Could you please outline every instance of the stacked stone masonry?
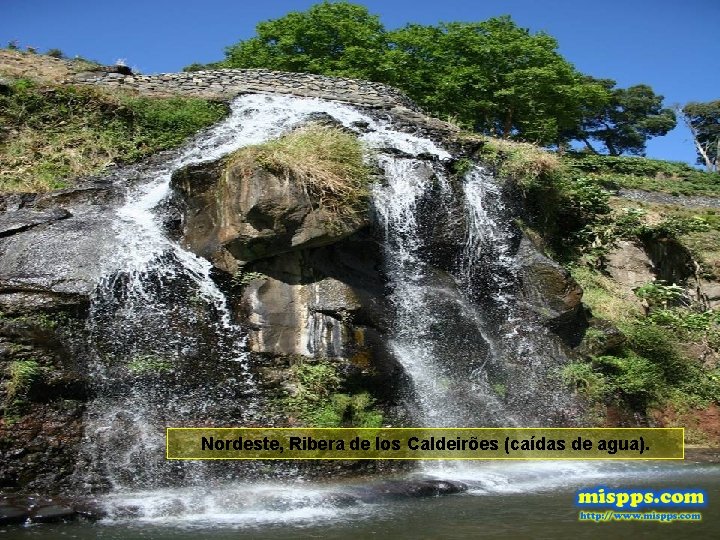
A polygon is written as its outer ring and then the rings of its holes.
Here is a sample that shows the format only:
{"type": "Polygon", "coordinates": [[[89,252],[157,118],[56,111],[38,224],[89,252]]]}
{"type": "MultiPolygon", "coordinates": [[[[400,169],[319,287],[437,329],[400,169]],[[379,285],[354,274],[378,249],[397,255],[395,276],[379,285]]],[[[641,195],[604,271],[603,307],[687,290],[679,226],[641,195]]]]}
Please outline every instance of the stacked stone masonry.
{"type": "Polygon", "coordinates": [[[278,93],[327,99],[374,108],[389,109],[398,107],[418,111],[417,106],[406,96],[399,91],[386,85],[367,81],[323,76],[314,74],[278,72],[260,69],[225,69],[206,71],[172,73],[153,75],[126,75],[110,72],[86,72],[75,75],[67,82],[126,89],[145,94],[156,94],[161,95],[174,94],[215,99],[227,100],[244,93],[278,93]]]}

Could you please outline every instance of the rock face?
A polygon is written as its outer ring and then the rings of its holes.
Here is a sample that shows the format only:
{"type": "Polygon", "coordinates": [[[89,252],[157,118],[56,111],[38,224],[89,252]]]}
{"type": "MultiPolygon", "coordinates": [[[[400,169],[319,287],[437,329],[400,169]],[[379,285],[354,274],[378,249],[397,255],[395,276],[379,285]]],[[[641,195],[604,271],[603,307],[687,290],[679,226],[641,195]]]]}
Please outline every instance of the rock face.
{"type": "MultiPolygon", "coordinates": [[[[173,199],[162,208],[166,227],[194,253],[213,262],[215,282],[228,299],[234,319],[248,332],[247,341],[259,387],[272,397],[289,394],[294,365],[323,361],[341,381],[333,391],[348,396],[368,395],[394,423],[407,418],[399,404],[409,383],[389,344],[394,322],[382,243],[383,235],[370,213],[341,217],[313,202],[293,179],[259,167],[240,167],[221,160],[180,170],[172,177],[173,199]]],[[[11,196],[0,201],[0,358],[2,419],[0,423],[0,489],[59,492],[80,484],[70,480],[77,462],[86,419],[85,405],[95,387],[88,383],[88,309],[107,261],[116,256],[115,210],[138,175],[124,173],[51,194],[11,196]]],[[[312,95],[379,108],[397,120],[399,129],[442,138],[451,129],[422,115],[405,97],[381,85],[298,74],[279,74],[252,71],[148,77],[96,73],[82,78],[87,83],[191,94],[207,89],[225,98],[240,92],[262,91],[312,95]]],[[[457,316],[466,306],[457,284],[458,254],[464,247],[469,226],[463,216],[461,189],[452,186],[455,209],[444,212],[434,187],[418,205],[427,218],[420,233],[429,252],[421,255],[431,269],[426,275],[438,286],[428,293],[438,317],[426,331],[434,348],[449,358],[463,358],[469,369],[477,369],[490,347],[474,318],[457,316]]],[[[193,308],[190,296],[163,291],[169,319],[182,310],[193,313],[181,322],[179,356],[192,359],[178,372],[165,375],[163,359],[136,352],[132,339],[124,360],[137,360],[135,369],[156,365],[157,373],[128,373],[125,365],[112,367],[136,385],[156,389],[162,403],[169,388],[191,390],[198,399],[205,395],[207,382],[233,379],[236,365],[218,365],[206,345],[215,338],[211,309],[193,308]]],[[[518,230],[513,250],[521,269],[511,292],[523,301],[527,311],[564,340],[556,339],[558,349],[576,345],[586,324],[579,286],[556,264],[542,255],[518,230]]],[[[108,343],[117,335],[156,333],[155,319],[127,321],[107,318],[108,343]]],[[[432,186],[438,185],[437,170],[452,179],[452,167],[418,155],[418,178],[432,186]]],[[[230,393],[209,406],[205,419],[223,418],[231,409],[242,419],[243,398],[230,393]]],[[[491,304],[493,277],[477,272],[482,298],[468,300],[491,304]]],[[[119,439],[129,432],[131,422],[119,417],[108,419],[119,439]]],[[[418,494],[434,494],[459,490],[456,486],[423,485],[418,494]]],[[[66,507],[34,515],[41,520],[65,516],[66,507]]],[[[280,426],[293,422],[286,413],[275,419],[280,426]]],[[[457,392],[476,392],[471,384],[457,392]]],[[[498,326],[503,323],[501,309],[497,309],[498,326]]]]}
{"type": "Polygon", "coordinates": [[[173,185],[180,191],[187,206],[185,239],[193,251],[214,261],[226,271],[232,272],[249,262],[296,250],[331,244],[356,232],[368,224],[367,217],[337,218],[309,198],[300,185],[291,178],[275,174],[258,166],[249,172],[239,165],[226,167],[222,161],[209,165],[201,165],[182,170],[173,177],[173,185]],[[235,268],[223,264],[228,254],[237,261],[235,268]]]}
{"type": "Polygon", "coordinates": [[[107,203],[115,197],[109,184],[91,184],[82,188],[35,196],[12,195],[1,200],[5,211],[0,217],[0,372],[4,378],[0,399],[3,415],[0,421],[0,488],[48,489],[60,491],[75,468],[78,446],[83,434],[83,406],[87,397],[86,372],[79,352],[83,346],[82,334],[89,298],[99,278],[104,257],[103,248],[112,234],[107,203]]]}
{"type": "Polygon", "coordinates": [[[645,251],[643,247],[629,241],[623,240],[618,242],[616,247],[607,254],[605,267],[607,271],[614,280],[629,290],[634,289],[655,280],[655,269],[652,261],[645,251]]]}
{"type": "MultiPolygon", "coordinates": [[[[381,247],[372,236],[369,215],[339,217],[318,206],[293,179],[257,167],[250,170],[231,166],[221,161],[180,170],[173,178],[183,213],[183,237],[191,250],[213,261],[218,269],[232,275],[236,308],[249,332],[248,346],[253,353],[290,358],[298,356],[333,359],[349,371],[357,370],[385,379],[385,388],[399,377],[400,368],[386,351],[385,342],[390,309],[385,298],[381,247]]],[[[387,390],[378,389],[380,394],[388,394],[387,390]]]]}
{"type": "Polygon", "coordinates": [[[668,284],[677,284],[685,287],[687,295],[711,310],[720,306],[720,283],[703,278],[698,271],[699,267],[688,250],[676,240],[659,238],[648,238],[641,244],[622,240],[605,257],[605,269],[612,279],[628,292],[656,280],[668,284]]]}
{"type": "Polygon", "coordinates": [[[535,314],[552,330],[556,333],[568,344],[574,347],[580,343],[588,324],[584,307],[582,303],[582,289],[569,273],[558,264],[542,254],[527,236],[523,235],[519,246],[520,275],[524,297],[535,314]]]}

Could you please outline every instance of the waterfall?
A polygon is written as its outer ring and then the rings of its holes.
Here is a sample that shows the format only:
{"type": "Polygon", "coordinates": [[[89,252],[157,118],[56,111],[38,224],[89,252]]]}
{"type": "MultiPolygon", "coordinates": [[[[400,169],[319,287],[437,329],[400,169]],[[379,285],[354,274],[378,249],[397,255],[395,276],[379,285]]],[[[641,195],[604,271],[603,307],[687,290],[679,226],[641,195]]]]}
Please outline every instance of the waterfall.
{"type": "Polygon", "coordinates": [[[418,406],[417,423],[430,426],[486,426],[551,425],[571,421],[577,406],[564,390],[556,369],[567,359],[556,338],[537,322],[524,304],[519,274],[520,262],[518,258],[519,232],[514,225],[511,210],[506,206],[501,183],[479,165],[474,165],[460,178],[450,182],[441,164],[405,158],[385,157],[380,159],[387,185],[377,185],[373,194],[375,210],[385,235],[386,270],[391,282],[395,325],[390,340],[392,350],[410,376],[418,406]]]}
{"type": "Polygon", "coordinates": [[[411,378],[420,413],[415,420],[422,424],[435,427],[448,426],[503,425],[514,422],[495,397],[484,376],[483,367],[492,352],[488,340],[476,319],[477,313],[469,309],[453,276],[429,264],[426,256],[427,244],[421,233],[424,220],[438,219],[438,212],[449,211],[444,205],[423,210],[423,201],[429,199],[441,203],[453,195],[442,168],[414,159],[387,157],[380,160],[388,186],[376,186],[373,196],[375,209],[385,234],[386,265],[393,289],[392,300],[394,306],[395,331],[390,343],[392,350],[411,378]],[[438,193],[433,193],[436,183],[438,193]]]}
{"type": "Polygon", "coordinates": [[[516,236],[502,202],[501,186],[477,165],[459,180],[448,173],[449,153],[429,139],[395,130],[392,123],[340,103],[286,96],[246,95],[233,101],[229,118],[197,136],[174,155],[148,169],[143,178],[132,182],[115,218],[116,257],[103,262],[104,273],[93,298],[89,322],[93,397],[88,404],[81,478],[87,489],[111,489],[115,497],[147,500],[136,491],[226,482],[251,464],[168,463],[157,450],[164,447],[165,426],[265,425],[263,397],[251,368],[245,333],[213,278],[212,263],[193,254],[169,236],[165,226],[171,176],[182,167],[221,158],[239,148],[272,139],[319,115],[331,118],[354,133],[369,148],[368,157],[385,176],[372,187],[372,203],[384,249],[394,324],[389,336],[389,348],[410,378],[412,392],[405,397],[416,411],[415,424],[431,426],[498,426],[532,424],[537,412],[554,406],[530,408],[548,393],[534,394],[543,375],[538,344],[519,337],[523,317],[516,307],[516,236]]]}
{"type": "Polygon", "coordinates": [[[412,155],[427,154],[446,159],[450,155],[429,140],[393,130],[388,121],[377,120],[349,106],[321,100],[257,94],[240,97],[233,101],[229,118],[195,137],[175,156],[153,167],[129,189],[123,205],[115,212],[116,257],[103,262],[104,274],[93,298],[89,323],[92,357],[93,399],[88,403],[83,460],[80,465],[88,490],[106,486],[117,490],[152,487],[180,482],[204,482],[204,464],[167,464],[156,450],[163,447],[164,428],[169,425],[240,425],[263,422],[261,397],[249,365],[243,329],[235,322],[224,295],[212,278],[212,263],[193,254],[169,237],[163,225],[164,203],[171,193],[170,181],[174,172],[187,165],[216,160],[239,148],[275,138],[317,114],[330,115],[348,129],[352,129],[369,148],[388,148],[412,155]]]}

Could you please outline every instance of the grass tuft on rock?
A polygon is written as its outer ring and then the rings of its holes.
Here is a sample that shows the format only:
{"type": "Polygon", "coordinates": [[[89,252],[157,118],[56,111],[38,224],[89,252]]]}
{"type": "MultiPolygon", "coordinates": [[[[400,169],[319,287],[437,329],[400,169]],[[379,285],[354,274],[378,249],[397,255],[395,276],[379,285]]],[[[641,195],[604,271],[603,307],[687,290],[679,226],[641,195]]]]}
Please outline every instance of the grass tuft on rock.
{"type": "Polygon", "coordinates": [[[365,208],[369,193],[370,170],[364,161],[364,147],[354,135],[339,128],[318,124],[311,124],[295,130],[277,139],[258,145],[243,148],[233,154],[228,161],[228,165],[232,167],[240,166],[250,170],[258,165],[274,172],[282,174],[300,184],[310,200],[322,208],[326,208],[336,214],[351,215],[365,208]]]}
{"type": "Polygon", "coordinates": [[[476,135],[471,135],[483,143],[478,158],[496,169],[497,173],[500,177],[513,179],[520,187],[527,187],[538,180],[558,172],[561,167],[560,159],[555,155],[533,144],[508,140],[476,135]]]}
{"type": "Polygon", "coordinates": [[[26,392],[34,379],[40,375],[41,369],[37,361],[33,359],[19,360],[10,363],[8,367],[8,375],[9,377],[6,388],[6,399],[9,402],[26,392]]]}

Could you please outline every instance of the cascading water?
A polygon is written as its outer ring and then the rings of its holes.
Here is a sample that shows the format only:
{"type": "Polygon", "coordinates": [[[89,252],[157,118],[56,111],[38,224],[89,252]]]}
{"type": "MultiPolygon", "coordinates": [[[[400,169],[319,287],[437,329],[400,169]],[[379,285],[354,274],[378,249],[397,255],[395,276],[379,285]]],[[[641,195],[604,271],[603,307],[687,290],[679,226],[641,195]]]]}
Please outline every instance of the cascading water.
{"type": "Polygon", "coordinates": [[[503,200],[502,188],[492,176],[475,164],[459,181],[455,188],[440,165],[406,158],[387,157],[380,160],[388,184],[375,187],[373,199],[378,219],[384,229],[387,272],[393,288],[392,301],[395,308],[395,329],[390,342],[393,351],[411,377],[420,411],[415,421],[432,426],[499,426],[555,424],[572,420],[571,412],[576,406],[559,385],[552,385],[552,372],[565,358],[555,340],[522,310],[517,260],[518,236],[503,200]]]}
{"type": "MultiPolygon", "coordinates": [[[[351,107],[327,101],[279,96],[249,95],[234,100],[230,117],[189,143],[177,156],[155,167],[127,195],[125,204],[116,211],[116,258],[107,262],[91,308],[90,338],[94,398],[88,403],[85,450],[78,475],[89,489],[111,488],[104,500],[111,517],[179,524],[257,525],[270,522],[299,523],[380,512],[361,504],[369,489],[364,485],[301,485],[238,480],[238,464],[174,463],[161,459],[166,425],[234,425],[263,424],[263,398],[252,373],[244,333],[213,278],[211,264],[184,249],[167,235],[163,222],[172,173],[185,165],[218,159],[238,148],[274,138],[319,113],[331,116],[371,147],[385,180],[373,187],[373,205],[383,238],[394,323],[389,339],[390,348],[409,376],[417,409],[416,423],[431,426],[543,424],[571,406],[545,383],[549,370],[562,359],[562,352],[524,315],[517,289],[517,236],[503,203],[501,185],[477,166],[458,179],[447,174],[450,155],[429,140],[394,130],[390,122],[379,121],[351,107]]],[[[559,485],[612,476],[629,478],[624,467],[605,468],[555,464],[503,466],[443,468],[443,475],[469,482],[472,494],[507,493],[548,489],[552,475],[559,485]]],[[[277,477],[282,470],[274,466],[269,473],[277,477]]]]}
{"type": "Polygon", "coordinates": [[[222,292],[211,278],[211,264],[186,250],[168,236],[163,225],[163,203],[169,195],[172,173],[184,166],[217,159],[241,147],[272,139],[319,113],[330,115],[349,129],[354,129],[365,144],[380,150],[388,148],[412,155],[429,154],[446,159],[449,155],[431,141],[393,130],[387,122],[377,121],[349,106],[318,100],[276,96],[254,95],[235,99],[230,117],[189,143],[176,157],[155,167],[127,194],[126,201],[116,212],[117,257],[105,262],[105,271],[91,306],[90,331],[93,356],[94,399],[88,404],[82,478],[89,489],[110,487],[116,494],[171,485],[202,485],[215,476],[219,482],[228,475],[227,469],[219,474],[209,474],[209,467],[203,463],[167,464],[157,450],[164,445],[164,428],[169,425],[243,425],[263,422],[261,398],[248,365],[244,331],[236,324],[222,292]]]}
{"type": "Polygon", "coordinates": [[[450,187],[441,169],[413,159],[385,157],[380,160],[388,186],[376,186],[373,197],[375,209],[385,233],[386,263],[393,290],[392,300],[395,307],[395,331],[390,347],[411,378],[420,412],[416,421],[431,426],[505,425],[513,422],[493,394],[482,374],[483,366],[490,352],[489,344],[472,313],[468,316],[466,306],[453,277],[429,265],[423,251],[428,247],[421,236],[423,219],[437,219],[437,209],[424,213],[420,210],[425,197],[441,202],[451,196],[450,187]],[[432,193],[435,183],[440,193],[432,193]]]}

